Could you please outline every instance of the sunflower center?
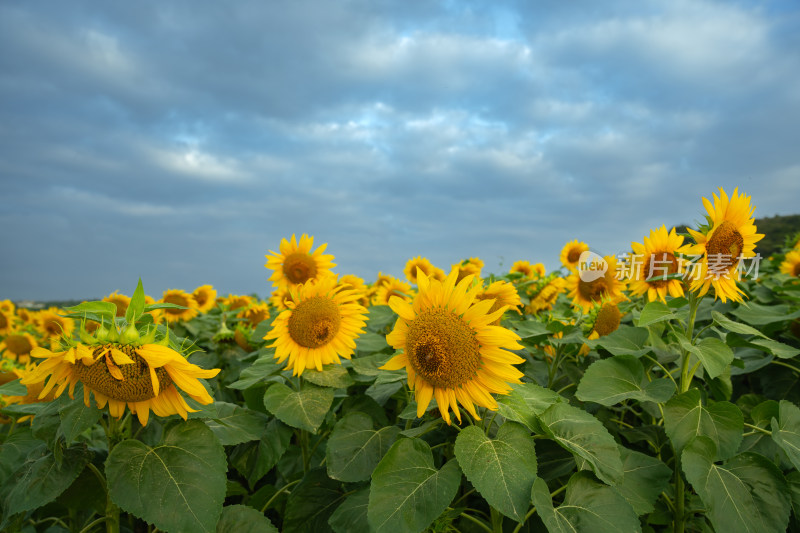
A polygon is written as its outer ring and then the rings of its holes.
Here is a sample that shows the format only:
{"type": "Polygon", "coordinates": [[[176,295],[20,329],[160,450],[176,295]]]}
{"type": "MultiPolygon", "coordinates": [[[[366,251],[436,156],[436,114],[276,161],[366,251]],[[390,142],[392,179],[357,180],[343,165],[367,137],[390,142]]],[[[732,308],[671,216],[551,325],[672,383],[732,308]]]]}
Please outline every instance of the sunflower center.
{"type": "Polygon", "coordinates": [[[301,346],[309,348],[318,348],[327,344],[335,337],[339,330],[341,322],[341,315],[337,304],[332,299],[316,296],[300,302],[293,311],[288,321],[288,332],[292,339],[301,346]]]}
{"type": "Polygon", "coordinates": [[[27,354],[32,351],[33,347],[29,339],[22,335],[16,334],[14,335],[10,335],[5,338],[6,349],[13,354],[18,356],[27,354]]]}
{"type": "Polygon", "coordinates": [[[8,321],[5,315],[1,311],[0,314],[0,329],[5,329],[8,325],[8,321]]]}
{"type": "Polygon", "coordinates": [[[305,253],[296,252],[287,256],[283,263],[283,273],[291,282],[296,284],[305,283],[306,281],[315,277],[317,273],[317,267],[314,258],[305,253]]]}
{"type": "Polygon", "coordinates": [[[618,329],[620,324],[621,314],[617,306],[613,304],[604,304],[601,308],[596,317],[594,329],[600,336],[606,336],[618,329]]]}
{"type": "Polygon", "coordinates": [[[480,346],[474,335],[474,331],[460,318],[449,310],[434,309],[417,316],[409,326],[407,337],[406,353],[412,366],[418,374],[435,387],[450,388],[456,387],[471,380],[476,374],[480,366],[480,346]]]}
{"type": "Polygon", "coordinates": [[[743,237],[734,224],[726,220],[721,223],[714,232],[706,245],[707,254],[709,261],[713,261],[713,268],[720,270],[728,270],[736,264],[744,246],[744,241],[743,237]]]}
{"type": "MultiPolygon", "coordinates": [[[[793,276],[798,277],[800,277],[800,262],[799,262],[794,265],[793,270],[793,276]]],[[[2,320],[0,320],[0,327],[2,327],[2,320]]]]}
{"type": "Polygon", "coordinates": [[[644,278],[650,286],[657,288],[665,286],[671,281],[663,278],[678,271],[678,262],[675,256],[669,252],[662,252],[650,254],[645,262],[643,269],[644,278]],[[659,279],[649,280],[650,277],[659,279]]]}
{"type": "Polygon", "coordinates": [[[62,331],[61,325],[58,321],[54,320],[48,320],[44,322],[43,327],[47,334],[50,336],[60,335],[62,331]]]}
{"type": "MultiPolygon", "coordinates": [[[[170,294],[163,298],[164,302],[182,306],[183,307],[190,307],[188,299],[179,294],[170,294]]],[[[167,314],[172,315],[182,315],[187,310],[183,309],[169,308],[165,308],[164,310],[167,314]]]]}
{"type": "Polygon", "coordinates": [[[593,302],[598,301],[607,293],[607,284],[605,278],[602,277],[595,280],[588,282],[581,280],[578,283],[578,291],[585,301],[593,302]]]}
{"type": "MultiPolygon", "coordinates": [[[[73,370],[80,381],[92,389],[114,400],[129,402],[139,402],[151,399],[156,396],[153,389],[149,367],[145,359],[136,353],[134,347],[130,345],[113,345],[113,347],[127,354],[134,362],[117,366],[123,376],[123,380],[119,380],[111,375],[108,364],[101,358],[89,367],[79,361],[75,363],[73,370]]],[[[173,383],[165,368],[160,367],[155,369],[160,389],[162,391],[173,383]]],[[[95,358],[111,345],[98,346],[94,352],[95,358]]],[[[111,355],[106,354],[105,358],[111,359],[111,355]]]]}
{"type": "Polygon", "coordinates": [[[576,248],[572,248],[569,252],[567,258],[568,262],[572,264],[572,263],[576,263],[580,260],[581,250],[576,248]]]}

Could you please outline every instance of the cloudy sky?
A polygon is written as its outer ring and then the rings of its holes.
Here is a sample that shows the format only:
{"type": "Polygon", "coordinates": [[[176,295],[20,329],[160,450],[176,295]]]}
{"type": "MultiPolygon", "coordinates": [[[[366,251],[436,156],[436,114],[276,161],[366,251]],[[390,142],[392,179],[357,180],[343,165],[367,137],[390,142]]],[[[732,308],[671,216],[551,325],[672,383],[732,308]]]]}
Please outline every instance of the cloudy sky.
{"type": "Polygon", "coordinates": [[[695,222],[702,216],[702,196],[736,187],[752,196],[757,216],[800,213],[800,9],[795,1],[664,0],[624,1],[331,1],[325,0],[124,2],[3,0],[0,13],[0,299],[98,298],[117,290],[130,295],[140,276],[149,295],[211,283],[222,293],[270,293],[264,255],[293,233],[310,233],[336,257],[337,271],[373,280],[379,271],[400,276],[407,260],[420,254],[444,269],[463,258],[480,256],[487,272],[505,272],[515,260],[525,259],[557,269],[561,246],[576,237],[603,254],[621,252],[656,226],[695,222]]]}

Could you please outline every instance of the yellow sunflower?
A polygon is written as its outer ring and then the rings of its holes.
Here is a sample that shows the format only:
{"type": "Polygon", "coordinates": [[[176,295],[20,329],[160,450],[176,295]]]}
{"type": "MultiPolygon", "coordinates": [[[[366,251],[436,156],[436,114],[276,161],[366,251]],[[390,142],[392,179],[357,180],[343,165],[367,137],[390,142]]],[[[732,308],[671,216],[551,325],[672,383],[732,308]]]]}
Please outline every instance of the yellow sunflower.
{"type": "Polygon", "coordinates": [[[131,300],[131,298],[124,294],[120,294],[118,291],[114,291],[114,292],[105,297],[102,301],[114,303],[116,306],[116,317],[124,317],[131,300]]]}
{"type": "MultiPolygon", "coordinates": [[[[586,337],[590,340],[594,340],[612,333],[618,329],[623,315],[616,304],[608,302],[601,304],[597,304],[590,315],[589,322],[590,334],[586,337]]],[[[588,354],[590,350],[588,344],[583,344],[578,353],[583,356],[588,354]]]]}
{"type": "Polygon", "coordinates": [[[468,258],[470,259],[465,259],[451,266],[451,269],[458,269],[458,281],[469,275],[473,275],[476,279],[480,277],[482,269],[484,266],[484,262],[479,258],[468,258]]]}
{"type": "Polygon", "coordinates": [[[13,312],[8,314],[5,310],[0,310],[0,335],[4,335],[12,331],[15,318],[13,312]]]}
{"type": "Polygon", "coordinates": [[[575,271],[577,268],[579,260],[582,253],[589,250],[588,244],[576,240],[566,243],[561,252],[560,257],[561,263],[569,269],[575,271]]]}
{"type": "Polygon", "coordinates": [[[38,312],[36,317],[36,321],[39,331],[45,336],[49,338],[55,338],[63,336],[67,337],[71,337],[74,327],[74,323],[72,319],[60,316],[59,313],[63,311],[53,307],[38,312]]]}
{"type": "Polygon", "coordinates": [[[787,274],[794,277],[800,277],[800,250],[794,249],[787,253],[784,260],[780,266],[780,272],[787,274]]]}
{"type": "Polygon", "coordinates": [[[276,348],[275,358],[281,363],[288,359],[287,369],[291,369],[294,375],[301,375],[305,369],[316,369],[322,371],[323,365],[340,362],[340,356],[349,359],[356,347],[355,340],[364,330],[367,310],[356,302],[359,294],[338,284],[335,277],[330,276],[313,280],[298,286],[292,290],[291,299],[286,301],[288,309],[279,314],[273,322],[271,330],[263,339],[275,341],[270,345],[276,348]]]}
{"type": "Polygon", "coordinates": [[[386,338],[389,344],[402,352],[392,358],[381,368],[389,370],[407,369],[409,387],[414,390],[417,404],[417,416],[422,418],[432,398],[436,399],[437,405],[444,420],[451,424],[449,412],[451,407],[457,419],[461,421],[459,403],[475,418],[479,418],[474,404],[494,410],[498,407],[491,394],[507,394],[510,390],[508,383],[519,383],[523,374],[513,366],[525,360],[507,350],[522,349],[517,335],[503,327],[490,325],[504,313],[505,307],[489,314],[493,299],[476,301],[481,286],[471,286],[473,277],[469,276],[457,284],[457,271],[453,271],[444,281],[432,280],[419,270],[417,279],[420,291],[411,304],[400,298],[391,298],[389,305],[399,316],[393,330],[386,338]]]}
{"type": "Polygon", "coordinates": [[[667,294],[677,298],[683,296],[683,279],[663,279],[672,274],[679,274],[683,272],[682,263],[675,257],[683,243],[683,237],[677,234],[674,227],[668,232],[663,224],[659,229],[649,231],[651,236],[643,238],[643,244],[631,242],[633,253],[630,263],[628,289],[635,295],[642,295],[646,293],[649,301],[660,300],[665,303],[667,294]]]}
{"type": "Polygon", "coordinates": [[[286,287],[279,287],[273,291],[268,300],[271,305],[278,310],[283,310],[288,309],[285,303],[286,299],[291,297],[290,290],[286,287]]]}
{"type": "Polygon", "coordinates": [[[339,283],[347,288],[355,291],[359,297],[357,301],[362,306],[367,307],[370,305],[371,297],[370,289],[362,278],[351,274],[344,275],[339,278],[339,283]]]}
{"type": "Polygon", "coordinates": [[[239,309],[248,307],[253,304],[253,300],[250,296],[244,295],[234,295],[230,294],[225,298],[224,298],[222,303],[227,306],[229,310],[239,309]]]}
{"type": "Polygon", "coordinates": [[[336,266],[332,261],[335,256],[322,254],[327,247],[326,243],[319,246],[315,251],[311,252],[314,238],[303,233],[298,244],[294,233],[290,242],[282,238],[280,245],[280,253],[269,251],[272,256],[267,255],[267,261],[265,267],[274,271],[269,279],[274,287],[283,286],[292,287],[320,277],[336,266]]]}
{"type": "Polygon", "coordinates": [[[94,394],[98,408],[102,409],[108,404],[109,414],[118,419],[123,415],[126,407],[136,415],[143,426],[147,424],[150,411],[161,417],[177,414],[186,420],[188,412],[195,411],[187,405],[178,388],[200,404],[211,404],[213,400],[199,379],[215,377],[220,369],[205,370],[189,362],[179,352],[161,344],[145,344],[141,345],[112,343],[92,344],[76,343],[61,351],[54,351],[38,348],[31,353],[34,357],[46,359],[20,381],[25,385],[44,384],[38,398],[44,398],[55,388],[55,397],[59,397],[68,386],[70,398],[78,381],[83,383],[84,403],[90,407],[90,394],[94,394]]]}
{"type": "MultiPolygon", "coordinates": [[[[500,280],[492,283],[477,293],[476,300],[485,300],[489,299],[494,300],[493,306],[489,309],[488,314],[492,314],[501,308],[511,309],[521,314],[519,308],[522,304],[520,297],[515,286],[511,282],[500,280]]],[[[499,325],[501,316],[492,324],[499,325]]]]}
{"type": "Polygon", "coordinates": [[[421,271],[428,277],[432,277],[438,280],[442,280],[445,278],[445,274],[443,270],[434,266],[428,259],[418,256],[409,260],[406,264],[404,270],[405,277],[413,284],[417,285],[417,272],[421,271]]]}
{"type": "Polygon", "coordinates": [[[558,297],[566,289],[566,280],[561,277],[555,277],[542,288],[532,299],[527,309],[528,313],[533,314],[546,310],[552,309],[558,297]]]}
{"type": "Polygon", "coordinates": [[[737,187],[730,198],[721,187],[719,196],[714,193],[714,203],[703,197],[703,202],[708,214],[707,218],[710,228],[706,233],[687,229],[697,243],[684,245],[680,251],[686,255],[698,257],[699,272],[694,270],[690,275],[690,290],[702,297],[712,285],[715,290],[715,299],[741,301],[744,293],[735,282],[741,279],[741,273],[738,269],[741,259],[755,257],[755,244],[765,236],[756,232],[753,215],[755,208],[750,206],[750,196],[739,195],[737,187]]]}
{"type": "Polygon", "coordinates": [[[198,287],[191,293],[194,298],[199,312],[204,313],[210,310],[216,306],[217,291],[213,287],[212,285],[206,284],[198,287]]]}
{"type": "Polygon", "coordinates": [[[411,288],[411,285],[393,277],[391,280],[378,287],[378,288],[374,295],[372,302],[373,305],[388,305],[391,297],[396,296],[407,301],[412,299],[413,292],[411,288]]]}
{"type": "Polygon", "coordinates": [[[30,360],[31,352],[39,346],[36,340],[31,334],[24,332],[15,332],[6,336],[0,343],[0,355],[5,358],[24,364],[30,360]]]}
{"type": "Polygon", "coordinates": [[[383,274],[379,270],[376,280],[373,284],[373,287],[378,287],[387,283],[395,279],[393,276],[387,274],[383,274]]]}
{"type": "Polygon", "coordinates": [[[16,308],[16,315],[19,320],[25,325],[30,324],[35,324],[35,313],[29,309],[21,307],[16,308]]]}
{"type": "Polygon", "coordinates": [[[14,303],[7,299],[5,300],[0,300],[0,312],[3,312],[7,314],[13,314],[16,307],[14,303]]]}
{"type": "Polygon", "coordinates": [[[161,303],[169,303],[185,307],[187,309],[169,308],[163,309],[163,315],[169,323],[181,321],[188,321],[197,316],[198,312],[197,303],[192,295],[181,289],[169,289],[163,292],[161,303]]]}
{"type": "Polygon", "coordinates": [[[584,312],[590,311],[595,302],[606,300],[617,303],[625,298],[622,292],[625,288],[625,282],[617,278],[617,262],[615,256],[605,256],[604,259],[607,264],[607,269],[603,275],[590,281],[584,281],[581,277],[581,273],[575,271],[567,278],[565,288],[568,292],[568,297],[572,299],[574,307],[582,307],[584,312]]]}
{"type": "Polygon", "coordinates": [[[241,311],[237,315],[238,317],[246,319],[251,326],[255,326],[264,320],[268,319],[270,315],[270,311],[269,306],[265,303],[257,303],[241,311]]]}

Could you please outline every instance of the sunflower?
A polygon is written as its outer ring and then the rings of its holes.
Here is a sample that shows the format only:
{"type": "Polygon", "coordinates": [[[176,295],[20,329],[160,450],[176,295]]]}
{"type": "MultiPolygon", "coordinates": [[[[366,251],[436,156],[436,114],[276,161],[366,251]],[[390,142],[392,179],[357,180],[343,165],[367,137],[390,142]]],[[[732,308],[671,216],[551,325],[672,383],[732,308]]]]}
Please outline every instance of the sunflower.
{"type": "Polygon", "coordinates": [[[198,287],[191,293],[196,302],[198,311],[204,313],[210,310],[216,306],[216,302],[217,292],[212,285],[207,284],[198,287]]]}
{"type": "Polygon", "coordinates": [[[555,277],[550,281],[532,298],[527,310],[529,314],[535,314],[541,311],[551,309],[555,303],[558,297],[566,289],[566,280],[561,277],[555,277]]]}
{"type": "Polygon", "coordinates": [[[458,281],[469,275],[473,275],[476,279],[480,277],[482,269],[484,266],[484,262],[478,258],[471,258],[462,260],[458,263],[451,265],[451,269],[458,269],[458,281]]]}
{"type": "Polygon", "coordinates": [[[7,314],[13,314],[16,307],[14,303],[7,299],[5,300],[0,300],[0,312],[3,312],[7,314]]]}
{"type": "Polygon", "coordinates": [[[359,297],[357,301],[361,305],[365,307],[369,306],[371,298],[370,289],[362,278],[351,274],[344,275],[339,278],[339,283],[347,288],[355,291],[359,297]]]}
{"type": "Polygon", "coordinates": [[[335,256],[323,254],[328,244],[321,244],[315,251],[311,252],[314,238],[303,233],[298,244],[296,237],[293,233],[291,241],[282,238],[280,245],[280,253],[269,251],[272,256],[267,255],[267,261],[265,267],[274,271],[269,279],[274,287],[283,286],[291,287],[319,277],[337,265],[332,262],[335,256]]]}
{"type": "Polygon", "coordinates": [[[291,297],[290,291],[291,290],[285,287],[281,287],[274,290],[270,296],[268,301],[272,306],[278,310],[282,311],[288,309],[285,303],[286,299],[291,297]]]}
{"type": "Polygon", "coordinates": [[[404,270],[405,277],[413,284],[417,285],[417,272],[421,271],[428,277],[432,277],[438,280],[443,280],[445,275],[443,270],[434,266],[428,259],[418,256],[409,260],[406,264],[404,270]]]}
{"type": "MultiPolygon", "coordinates": [[[[612,333],[618,329],[623,315],[616,304],[606,302],[601,304],[596,304],[589,316],[587,323],[587,329],[583,331],[589,331],[588,340],[594,340],[612,333]]],[[[578,353],[583,356],[588,354],[590,350],[588,344],[583,344],[578,353]]]]}
{"type": "Polygon", "coordinates": [[[379,287],[378,288],[373,298],[372,303],[374,305],[388,305],[391,297],[394,296],[410,301],[412,298],[413,292],[411,288],[411,285],[396,278],[393,278],[379,287]]]}
{"type": "Polygon", "coordinates": [[[794,249],[787,253],[784,260],[780,266],[780,272],[787,274],[794,277],[800,277],[800,250],[794,249]]]}
{"type": "Polygon", "coordinates": [[[126,407],[136,415],[143,426],[147,424],[150,411],[161,417],[178,414],[185,420],[188,412],[195,411],[187,405],[178,388],[200,404],[211,404],[213,399],[198,379],[215,377],[220,369],[205,370],[187,361],[179,352],[161,344],[131,344],[109,343],[92,344],[76,343],[68,346],[62,351],[52,351],[41,348],[34,349],[32,353],[34,357],[46,359],[20,381],[27,386],[44,383],[38,398],[44,398],[55,388],[54,397],[59,397],[69,386],[69,393],[72,398],[75,386],[80,380],[83,384],[85,406],[90,407],[90,395],[94,394],[98,408],[103,409],[107,403],[110,415],[118,419],[123,415],[126,407]]]}
{"type": "Polygon", "coordinates": [[[607,256],[603,258],[607,264],[607,269],[601,277],[590,281],[584,281],[581,277],[582,273],[575,271],[567,278],[565,288],[568,292],[568,297],[572,299],[574,307],[582,307],[584,312],[590,311],[595,302],[606,300],[616,303],[626,298],[622,292],[625,287],[625,283],[616,277],[617,271],[617,262],[615,256],[607,256]]]}
{"type": "Polygon", "coordinates": [[[578,265],[579,260],[582,253],[589,250],[588,244],[580,242],[577,239],[570,242],[566,243],[561,252],[560,257],[561,263],[570,270],[576,270],[578,265]]]}
{"type": "Polygon", "coordinates": [[[246,319],[251,326],[255,326],[264,320],[268,319],[270,315],[270,311],[269,306],[265,303],[257,303],[241,311],[237,315],[238,317],[246,319]]]}
{"type": "Polygon", "coordinates": [[[74,323],[72,319],[60,316],[61,310],[51,307],[38,313],[36,317],[36,322],[39,330],[45,336],[52,339],[63,336],[67,337],[71,337],[74,327],[74,323]]]}
{"type": "Polygon", "coordinates": [[[305,369],[315,368],[321,372],[323,365],[340,362],[340,356],[349,359],[356,346],[355,339],[362,333],[365,326],[366,309],[357,303],[358,294],[338,284],[334,276],[312,280],[292,290],[291,299],[286,302],[288,309],[279,314],[273,322],[271,330],[263,339],[275,341],[270,345],[276,348],[275,358],[282,364],[288,357],[287,369],[291,369],[294,375],[301,375],[305,369]]]}
{"type": "Polygon", "coordinates": [[[253,298],[249,296],[245,295],[234,295],[230,294],[225,298],[224,297],[222,303],[227,306],[229,310],[233,310],[242,308],[246,308],[253,304],[253,298]]]}
{"type": "MultiPolygon", "coordinates": [[[[492,283],[480,291],[476,295],[476,300],[485,300],[490,299],[494,300],[493,306],[489,309],[488,314],[492,314],[501,308],[512,309],[521,314],[519,308],[522,304],[520,297],[515,286],[507,281],[500,280],[492,283]]],[[[499,325],[501,316],[492,324],[499,325]]]]}
{"type": "Polygon", "coordinates": [[[631,243],[633,253],[630,264],[636,267],[629,270],[629,288],[633,295],[642,295],[646,293],[649,301],[660,300],[665,303],[667,294],[677,298],[684,295],[682,279],[664,279],[669,275],[682,273],[682,263],[675,257],[683,243],[683,237],[677,234],[674,227],[668,233],[664,224],[659,229],[649,231],[651,236],[643,238],[643,244],[631,243]]]}
{"type": "Polygon", "coordinates": [[[114,292],[105,297],[102,301],[113,303],[116,305],[116,317],[124,317],[131,300],[131,298],[124,294],[120,294],[118,291],[114,291],[114,292]]]}
{"type": "Polygon", "coordinates": [[[523,374],[513,366],[525,360],[507,350],[524,348],[518,343],[519,337],[504,327],[490,325],[504,313],[505,306],[489,314],[494,301],[490,299],[476,302],[476,296],[481,290],[481,286],[471,286],[473,277],[469,276],[457,283],[457,271],[453,271],[444,281],[432,280],[419,270],[417,277],[420,291],[411,304],[400,298],[391,298],[389,305],[399,316],[393,330],[386,338],[390,345],[401,352],[380,368],[390,370],[407,369],[409,387],[415,391],[418,417],[422,417],[434,396],[443,419],[450,425],[450,408],[461,422],[459,403],[475,418],[479,418],[474,404],[496,411],[497,405],[490,393],[507,394],[510,390],[508,383],[519,383],[523,374]]]}
{"type": "Polygon", "coordinates": [[[387,274],[383,274],[379,270],[376,280],[373,284],[373,287],[378,287],[390,282],[395,279],[393,276],[387,274]]]}
{"type": "Polygon", "coordinates": [[[0,343],[0,355],[5,358],[24,364],[28,362],[32,351],[38,347],[36,339],[30,334],[26,332],[15,332],[6,336],[0,343]]]}
{"type": "Polygon", "coordinates": [[[16,315],[19,320],[25,325],[30,324],[35,324],[35,313],[29,309],[22,307],[18,307],[16,310],[16,315]]]}
{"type": "Polygon", "coordinates": [[[163,309],[164,315],[168,323],[190,320],[198,315],[198,310],[196,301],[192,295],[181,289],[169,289],[163,292],[161,302],[179,305],[186,309],[170,308],[163,309]]]}
{"type": "Polygon", "coordinates": [[[703,197],[703,202],[708,214],[709,231],[701,232],[687,229],[697,243],[684,245],[680,251],[687,255],[698,256],[699,272],[695,271],[691,276],[690,290],[702,297],[712,285],[715,290],[715,297],[725,302],[729,298],[734,301],[742,301],[743,292],[736,284],[736,280],[742,278],[738,269],[741,258],[750,258],[755,256],[755,244],[765,236],[756,232],[753,215],[755,208],[750,208],[750,196],[738,195],[738,187],[729,198],[721,187],[719,196],[714,193],[714,203],[703,197]]]}
{"type": "Polygon", "coordinates": [[[4,335],[12,331],[14,322],[14,316],[13,312],[8,314],[5,310],[0,310],[0,335],[4,335]]]}

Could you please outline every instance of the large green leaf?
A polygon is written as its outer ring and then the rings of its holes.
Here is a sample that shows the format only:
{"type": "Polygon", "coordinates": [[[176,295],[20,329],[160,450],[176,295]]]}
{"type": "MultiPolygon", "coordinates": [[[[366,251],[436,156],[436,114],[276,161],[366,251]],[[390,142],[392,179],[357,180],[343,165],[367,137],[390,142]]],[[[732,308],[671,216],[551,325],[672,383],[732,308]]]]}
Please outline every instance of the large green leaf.
{"type": "Polygon", "coordinates": [[[648,381],[644,368],[639,360],[631,355],[620,355],[594,362],[586,371],[577,388],[576,396],[583,401],[590,401],[607,406],[613,405],[627,399],[660,403],[666,402],[675,392],[675,385],[671,380],[664,378],[648,381]]]}
{"type": "Polygon", "coordinates": [[[199,531],[211,532],[216,530],[216,525],[221,513],[226,490],[227,461],[223,448],[211,430],[202,421],[191,420],[171,426],[167,429],[161,444],[151,447],[139,441],[128,439],[116,445],[107,458],[105,470],[111,498],[120,508],[168,532],[199,531]]]}
{"type": "Polygon", "coordinates": [[[323,421],[333,401],[335,389],[319,387],[305,383],[300,391],[295,391],[281,383],[277,383],[268,388],[264,396],[264,404],[266,409],[287,425],[315,433],[323,421]]]}
{"type": "Polygon", "coordinates": [[[736,456],[721,466],[715,464],[716,446],[712,440],[704,436],[700,436],[687,445],[682,455],[682,467],[687,479],[705,504],[707,516],[717,531],[729,533],[745,532],[750,533],[785,532],[788,524],[790,508],[789,488],[780,470],[771,462],[762,456],[754,453],[744,453],[736,456]]]}
{"type": "Polygon", "coordinates": [[[800,518],[800,471],[795,470],[786,475],[786,479],[789,489],[792,506],[796,519],[800,518]]]}
{"type": "Polygon", "coordinates": [[[307,369],[303,374],[303,378],[308,381],[317,385],[325,387],[342,388],[346,388],[355,383],[345,367],[339,364],[324,365],[322,372],[315,369],[307,369]]]}
{"type": "Polygon", "coordinates": [[[278,420],[273,419],[269,423],[259,441],[252,441],[235,446],[232,450],[230,456],[231,463],[237,471],[247,478],[249,485],[253,486],[276,465],[288,448],[293,431],[287,426],[278,420]]]}
{"type": "Polygon", "coordinates": [[[761,305],[754,302],[747,302],[733,311],[733,314],[748,324],[758,326],[793,320],[800,317],[800,310],[789,312],[791,306],[783,304],[773,306],[765,305],[761,305]]]}
{"type": "Polygon", "coordinates": [[[326,453],[328,474],[331,478],[349,482],[356,482],[369,479],[374,469],[400,433],[400,429],[395,426],[384,427],[378,430],[373,429],[373,419],[368,415],[361,412],[351,412],[337,422],[327,443],[326,453]]]}
{"type": "MultiPolygon", "coordinates": [[[[55,455],[42,445],[38,450],[34,450],[5,483],[4,489],[10,487],[4,502],[4,513],[6,517],[22,512],[36,509],[52,501],[68,488],[79,475],[93,455],[84,445],[78,445],[63,450],[62,461],[56,461],[55,455]]],[[[5,454],[6,449],[4,444],[3,450],[5,454]]]]}
{"type": "Polygon", "coordinates": [[[455,455],[462,470],[467,478],[490,505],[505,515],[519,522],[523,521],[529,506],[531,488],[537,473],[537,465],[534,441],[529,432],[524,426],[511,422],[506,422],[500,428],[495,438],[490,440],[478,426],[469,426],[459,433],[455,443],[455,455]]]}
{"type": "Polygon", "coordinates": [[[332,514],[345,498],[345,493],[342,489],[342,483],[331,479],[326,474],[325,468],[316,468],[309,471],[292,491],[287,500],[282,533],[316,533],[329,530],[328,521],[332,514]]]}
{"type": "Polygon", "coordinates": [[[623,467],[618,446],[608,431],[599,420],[590,414],[578,408],[565,403],[555,403],[540,414],[539,419],[546,433],[563,447],[572,453],[578,458],[585,460],[600,479],[613,486],[623,480],[623,467]]]}
{"type": "Polygon", "coordinates": [[[528,427],[531,431],[538,432],[542,431],[538,423],[537,415],[541,413],[551,405],[563,400],[555,391],[544,388],[534,383],[511,384],[512,389],[507,395],[503,395],[497,398],[498,412],[507,419],[522,423],[528,427]]]}
{"type": "Polygon", "coordinates": [[[272,379],[274,375],[280,372],[284,365],[278,363],[274,358],[274,354],[271,350],[261,355],[251,366],[242,371],[237,381],[227,386],[229,388],[243,390],[260,385],[264,384],[267,380],[272,379]]]}
{"type": "Polygon", "coordinates": [[[355,340],[356,344],[356,351],[371,354],[381,351],[389,347],[384,335],[383,335],[369,331],[362,334],[355,340]]]}
{"type": "Polygon", "coordinates": [[[796,469],[800,470],[800,408],[785,400],[781,400],[779,406],[779,414],[778,419],[772,418],[771,422],[772,438],[777,445],[785,452],[792,464],[796,469]]]}
{"type": "Polygon", "coordinates": [[[621,447],[624,475],[623,481],[614,488],[628,501],[638,516],[654,511],[655,502],[662,491],[666,490],[672,475],[672,469],[657,458],[621,447]]]}
{"type": "Polygon", "coordinates": [[[664,407],[664,424],[665,430],[677,453],[681,452],[686,445],[694,438],[698,436],[704,436],[710,438],[714,443],[720,455],[717,460],[726,459],[734,455],[738,449],[742,439],[744,419],[740,409],[735,405],[729,402],[723,401],[704,406],[699,389],[693,389],[672,398],[664,407]]]}
{"type": "Polygon", "coordinates": [[[641,531],[639,519],[633,509],[623,497],[613,488],[598,482],[586,470],[574,474],[568,482],[564,502],[558,507],[554,509],[547,483],[540,478],[536,479],[532,487],[531,497],[539,515],[550,533],[605,533],[636,532],[641,531]]]}
{"type": "Polygon", "coordinates": [[[8,477],[24,463],[29,453],[42,445],[42,441],[32,435],[30,427],[24,426],[20,426],[15,429],[5,440],[0,447],[0,484],[4,483],[8,477]]]}
{"type": "Polygon", "coordinates": [[[665,304],[659,301],[654,301],[646,304],[642,310],[636,326],[642,327],[659,322],[673,319],[675,316],[674,311],[665,304]]]}
{"type": "Polygon", "coordinates": [[[216,533],[279,533],[276,527],[271,523],[269,519],[256,509],[243,505],[231,505],[223,508],[221,517],[216,527],[216,533]]]}
{"type": "Polygon", "coordinates": [[[598,346],[603,348],[613,355],[631,355],[638,357],[650,352],[651,348],[644,346],[649,336],[649,330],[646,328],[621,325],[617,330],[608,335],[586,342],[591,348],[596,349],[598,346]]]}
{"type": "Polygon", "coordinates": [[[419,439],[402,439],[396,441],[373,472],[368,507],[368,521],[376,533],[419,533],[434,521],[447,507],[455,496],[461,481],[461,471],[456,460],[450,460],[439,471],[434,467],[432,451],[427,443],[419,439]]]}
{"type": "Polygon", "coordinates": [[[84,404],[83,399],[82,389],[79,385],[77,392],[77,399],[71,401],[65,405],[59,410],[59,414],[61,425],[61,430],[65,438],[67,444],[71,443],[82,433],[96,424],[102,416],[102,412],[97,407],[93,398],[90,399],[90,406],[88,407],[84,404]]]}
{"type": "Polygon", "coordinates": [[[367,516],[369,500],[369,486],[348,496],[329,518],[328,523],[335,533],[368,532],[370,529],[367,516]]]}
{"type": "Polygon", "coordinates": [[[678,340],[682,348],[694,355],[699,359],[708,375],[712,378],[721,375],[734,359],[734,355],[732,350],[729,346],[719,339],[714,337],[707,337],[700,340],[697,344],[693,345],[682,335],[677,335],[678,340]]]}
{"type": "Polygon", "coordinates": [[[206,425],[211,429],[223,445],[234,445],[260,439],[265,432],[269,421],[268,417],[261,413],[244,408],[234,404],[223,402],[215,402],[217,412],[216,416],[205,421],[206,425]]]}

